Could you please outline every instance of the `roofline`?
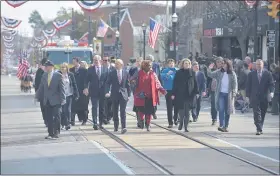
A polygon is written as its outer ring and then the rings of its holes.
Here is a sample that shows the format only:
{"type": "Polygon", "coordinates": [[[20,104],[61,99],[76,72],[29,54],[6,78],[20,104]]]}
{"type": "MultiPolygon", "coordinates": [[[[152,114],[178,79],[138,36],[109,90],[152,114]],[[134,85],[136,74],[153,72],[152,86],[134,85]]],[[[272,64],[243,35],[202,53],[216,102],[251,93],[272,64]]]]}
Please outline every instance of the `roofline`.
{"type": "MultiPolygon", "coordinates": [[[[128,5],[139,4],[143,4],[157,6],[166,7],[166,6],[165,4],[150,2],[152,1],[141,2],[143,1],[132,1],[130,2],[121,2],[121,6],[124,5],[128,5]]],[[[102,8],[113,7],[117,6],[117,4],[105,4],[103,5],[102,5],[98,8],[102,8]]]]}

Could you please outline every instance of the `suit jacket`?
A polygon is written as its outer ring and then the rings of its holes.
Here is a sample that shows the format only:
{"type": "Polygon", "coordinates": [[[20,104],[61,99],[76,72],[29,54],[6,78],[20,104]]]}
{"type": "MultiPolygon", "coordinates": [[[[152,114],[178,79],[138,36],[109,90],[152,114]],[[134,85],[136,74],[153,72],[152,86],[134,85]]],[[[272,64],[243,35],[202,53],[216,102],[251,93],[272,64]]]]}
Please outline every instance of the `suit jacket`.
{"type": "MultiPolygon", "coordinates": [[[[76,82],[74,75],[72,72],[68,72],[68,76],[71,88],[72,88],[73,92],[73,97],[74,99],[78,99],[79,97],[79,93],[76,82]]],[[[59,72],[61,74],[62,74],[60,70],[59,72]]]]}
{"type": "Polygon", "coordinates": [[[73,67],[69,69],[70,72],[74,74],[75,79],[79,93],[80,97],[83,93],[83,91],[85,88],[86,81],[87,71],[85,68],[81,68],[81,67],[76,71],[75,72],[75,67],[73,67]]]}
{"type": "Polygon", "coordinates": [[[123,69],[122,72],[122,79],[120,84],[119,82],[117,72],[117,70],[113,70],[108,76],[107,82],[106,85],[106,93],[112,92],[111,93],[111,99],[114,100],[118,100],[119,98],[119,94],[121,94],[124,100],[128,100],[128,96],[129,98],[131,94],[131,92],[129,84],[129,75],[127,71],[123,69]]]}
{"type": "Polygon", "coordinates": [[[206,79],[204,73],[200,71],[199,70],[196,76],[198,87],[199,93],[201,96],[202,92],[206,92],[206,79]]]}
{"type": "Polygon", "coordinates": [[[253,71],[248,74],[246,89],[246,96],[249,97],[250,101],[250,102],[252,105],[260,102],[268,102],[268,94],[274,92],[274,84],[272,75],[269,71],[265,70],[264,69],[261,77],[261,81],[259,82],[258,78],[257,71],[253,71]]]}
{"type": "Polygon", "coordinates": [[[42,101],[44,105],[46,105],[48,100],[51,106],[60,105],[66,101],[65,89],[64,84],[62,80],[62,76],[60,73],[56,72],[54,72],[49,86],[48,85],[48,73],[44,73],[42,77],[40,85],[36,93],[36,98],[41,101],[42,101]]]}
{"type": "Polygon", "coordinates": [[[36,72],[35,81],[34,85],[35,91],[35,93],[38,89],[41,81],[42,76],[44,73],[43,69],[39,68],[38,69],[36,72]]]}
{"type": "Polygon", "coordinates": [[[238,78],[238,86],[239,90],[245,90],[246,88],[246,84],[248,75],[250,72],[250,70],[248,69],[244,70],[243,69],[240,73],[240,74],[238,78]]]}
{"type": "Polygon", "coordinates": [[[88,87],[89,89],[89,93],[91,97],[104,97],[105,95],[105,87],[107,79],[109,72],[108,73],[108,68],[106,67],[101,66],[100,77],[100,79],[96,73],[96,66],[91,66],[88,70],[86,79],[86,83],[85,87],[88,87]]]}

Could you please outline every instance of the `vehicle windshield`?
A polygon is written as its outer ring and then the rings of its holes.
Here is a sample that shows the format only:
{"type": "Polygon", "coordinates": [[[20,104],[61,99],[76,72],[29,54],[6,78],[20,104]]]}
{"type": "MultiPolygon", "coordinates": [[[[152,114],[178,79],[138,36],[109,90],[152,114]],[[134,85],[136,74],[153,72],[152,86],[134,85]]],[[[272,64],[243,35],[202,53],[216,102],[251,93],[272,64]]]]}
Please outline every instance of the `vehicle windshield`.
{"type": "Polygon", "coordinates": [[[63,63],[64,62],[71,64],[74,57],[78,57],[82,60],[80,61],[87,61],[85,62],[90,63],[92,56],[92,52],[90,51],[73,51],[69,52],[61,51],[45,51],[47,55],[48,60],[52,61],[55,65],[58,65],[63,63]]]}

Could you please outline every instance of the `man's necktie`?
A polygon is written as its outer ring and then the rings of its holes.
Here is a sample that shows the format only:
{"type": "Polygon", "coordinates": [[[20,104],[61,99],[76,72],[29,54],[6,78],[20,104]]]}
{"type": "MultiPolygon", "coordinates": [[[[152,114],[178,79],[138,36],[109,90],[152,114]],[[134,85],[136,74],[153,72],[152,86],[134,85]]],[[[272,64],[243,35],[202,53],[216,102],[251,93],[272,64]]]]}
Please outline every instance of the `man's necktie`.
{"type": "Polygon", "coordinates": [[[121,82],[121,75],[119,69],[118,71],[118,77],[119,85],[121,82]]]}
{"type": "Polygon", "coordinates": [[[101,68],[97,67],[97,75],[99,79],[100,77],[100,69],[101,68]]]}
{"type": "Polygon", "coordinates": [[[261,81],[261,72],[258,72],[258,78],[260,84],[261,81]]]}
{"type": "Polygon", "coordinates": [[[51,79],[51,75],[52,74],[48,73],[48,87],[50,85],[51,79]]]}

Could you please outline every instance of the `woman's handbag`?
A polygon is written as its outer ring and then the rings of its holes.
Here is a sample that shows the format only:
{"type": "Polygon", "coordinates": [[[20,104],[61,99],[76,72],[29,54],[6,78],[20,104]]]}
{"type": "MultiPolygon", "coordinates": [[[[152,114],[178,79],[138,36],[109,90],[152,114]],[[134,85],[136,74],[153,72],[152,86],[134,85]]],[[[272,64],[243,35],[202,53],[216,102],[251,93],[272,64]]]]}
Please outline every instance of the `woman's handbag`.
{"type": "Polygon", "coordinates": [[[143,92],[139,92],[141,93],[138,93],[137,97],[138,95],[138,98],[143,99],[145,99],[145,93],[143,92]]]}

